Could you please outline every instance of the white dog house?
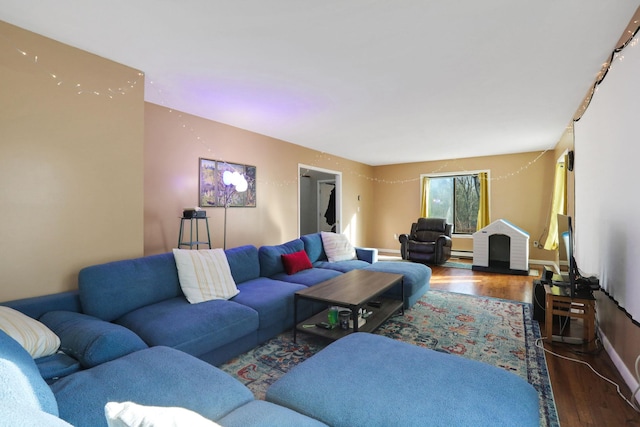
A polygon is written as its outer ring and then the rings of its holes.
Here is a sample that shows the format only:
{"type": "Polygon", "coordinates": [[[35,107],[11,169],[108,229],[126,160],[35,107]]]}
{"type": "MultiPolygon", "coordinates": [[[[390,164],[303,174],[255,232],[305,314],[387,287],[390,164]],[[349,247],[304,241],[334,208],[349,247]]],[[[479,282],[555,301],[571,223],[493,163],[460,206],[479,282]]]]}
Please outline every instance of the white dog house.
{"type": "Polygon", "coordinates": [[[529,271],[529,234],[505,220],[500,219],[473,234],[473,261],[472,270],[487,271],[511,274],[528,275],[529,271]]]}

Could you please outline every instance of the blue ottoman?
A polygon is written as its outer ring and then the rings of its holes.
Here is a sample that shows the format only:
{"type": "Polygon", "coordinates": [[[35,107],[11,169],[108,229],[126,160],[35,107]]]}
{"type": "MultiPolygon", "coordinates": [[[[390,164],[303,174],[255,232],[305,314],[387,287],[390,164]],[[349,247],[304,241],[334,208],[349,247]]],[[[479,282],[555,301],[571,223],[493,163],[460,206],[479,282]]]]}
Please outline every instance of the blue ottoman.
{"type": "Polygon", "coordinates": [[[286,374],[267,389],[266,400],[284,406],[333,426],[458,426],[540,426],[538,394],[532,386],[517,375],[487,364],[419,347],[377,335],[362,333],[354,333],[333,343],[286,374]]]}
{"type": "MultiPolygon", "coordinates": [[[[378,261],[364,268],[366,270],[402,274],[404,275],[403,283],[404,289],[404,308],[407,309],[411,307],[429,290],[432,271],[427,265],[405,261],[378,261]]],[[[388,291],[383,295],[399,300],[401,299],[401,289],[398,287],[388,291]]]]}

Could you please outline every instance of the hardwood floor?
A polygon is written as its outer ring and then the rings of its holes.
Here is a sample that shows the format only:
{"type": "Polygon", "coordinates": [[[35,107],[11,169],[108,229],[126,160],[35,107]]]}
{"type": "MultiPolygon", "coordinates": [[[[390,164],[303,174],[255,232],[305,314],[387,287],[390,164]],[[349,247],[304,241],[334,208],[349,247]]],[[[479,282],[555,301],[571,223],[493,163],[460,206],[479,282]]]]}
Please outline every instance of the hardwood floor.
{"type": "MultiPolygon", "coordinates": [[[[615,387],[597,376],[586,365],[562,359],[547,352],[546,359],[561,427],[586,426],[640,426],[640,414],[634,411],[617,393],[615,387]]],[[[431,288],[454,292],[528,302],[532,301],[533,281],[537,277],[496,274],[463,269],[432,266],[431,288]]],[[[628,398],[631,393],[616,369],[607,353],[601,349],[588,354],[581,352],[583,346],[560,343],[544,343],[545,348],[559,354],[588,362],[596,370],[619,385],[624,396],[628,398]]],[[[580,320],[571,321],[572,335],[581,336],[580,320]]],[[[542,266],[530,266],[541,271],[542,266]]],[[[466,260],[451,260],[459,263],[466,260]]],[[[544,324],[541,322],[541,330],[544,331],[544,324]]]]}

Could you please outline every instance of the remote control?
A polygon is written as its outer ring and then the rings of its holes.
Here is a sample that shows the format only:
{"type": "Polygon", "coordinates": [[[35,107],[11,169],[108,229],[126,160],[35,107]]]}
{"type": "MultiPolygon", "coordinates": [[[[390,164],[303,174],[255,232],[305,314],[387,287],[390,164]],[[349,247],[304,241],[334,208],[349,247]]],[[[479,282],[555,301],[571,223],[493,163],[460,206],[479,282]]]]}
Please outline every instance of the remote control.
{"type": "Polygon", "coordinates": [[[316,323],[316,326],[325,329],[333,329],[333,326],[331,325],[327,322],[320,322],[316,323]]]}
{"type": "Polygon", "coordinates": [[[367,305],[372,307],[379,308],[381,307],[381,301],[376,300],[372,300],[367,303],[367,305]]]}

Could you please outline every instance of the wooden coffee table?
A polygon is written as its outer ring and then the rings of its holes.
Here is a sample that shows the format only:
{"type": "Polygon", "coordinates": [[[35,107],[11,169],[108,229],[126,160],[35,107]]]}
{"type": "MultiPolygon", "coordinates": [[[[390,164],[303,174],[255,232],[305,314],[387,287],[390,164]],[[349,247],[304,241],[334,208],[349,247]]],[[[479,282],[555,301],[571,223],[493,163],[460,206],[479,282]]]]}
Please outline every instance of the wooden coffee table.
{"type": "Polygon", "coordinates": [[[361,270],[354,270],[334,278],[297,292],[294,295],[294,318],[293,339],[296,343],[297,330],[335,340],[354,332],[372,332],[395,313],[399,311],[404,315],[404,288],[402,282],[404,276],[400,274],[361,270]],[[303,321],[298,324],[298,302],[302,299],[325,303],[329,306],[336,306],[351,309],[353,328],[344,330],[338,326],[333,329],[325,329],[314,325],[320,322],[327,322],[329,308],[303,321]],[[401,300],[380,297],[380,295],[399,283],[402,289],[402,295],[401,300]],[[358,314],[360,307],[373,312],[362,327],[358,328],[358,314]],[[381,302],[380,307],[372,307],[366,304],[373,300],[381,302]]]}

